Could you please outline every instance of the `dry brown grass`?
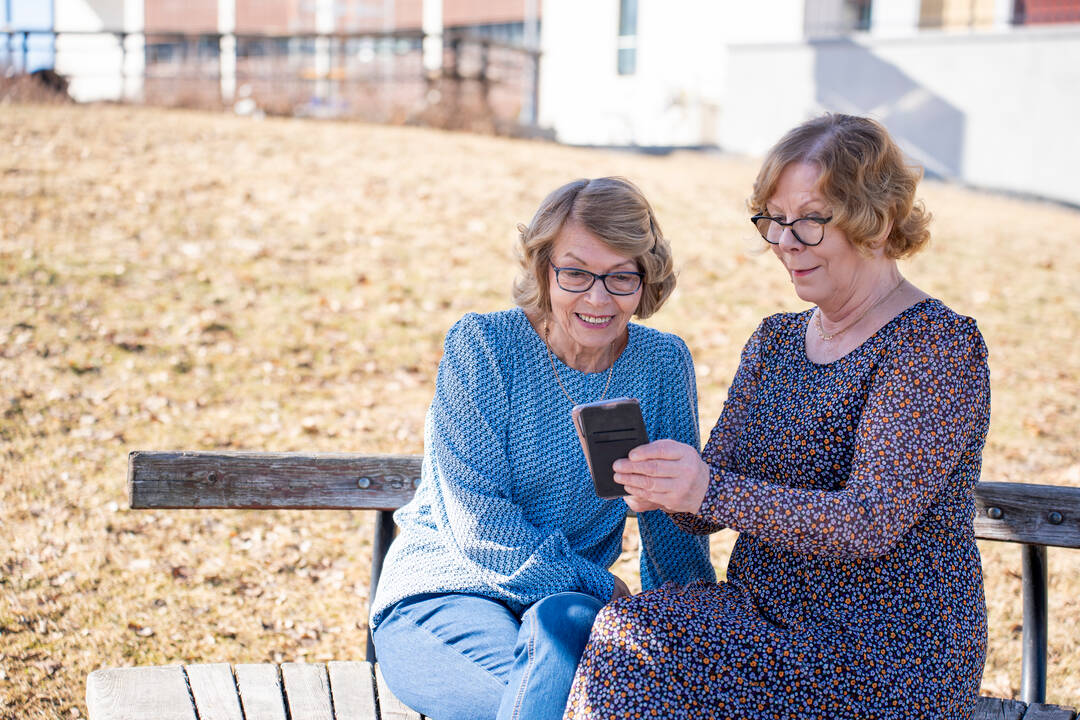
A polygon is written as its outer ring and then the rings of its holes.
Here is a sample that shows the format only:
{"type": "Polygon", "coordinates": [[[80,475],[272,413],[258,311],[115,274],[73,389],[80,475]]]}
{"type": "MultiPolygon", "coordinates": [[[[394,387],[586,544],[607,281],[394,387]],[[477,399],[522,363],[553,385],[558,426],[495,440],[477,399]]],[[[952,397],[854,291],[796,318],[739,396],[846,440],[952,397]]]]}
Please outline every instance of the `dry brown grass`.
{"type": "MultiPolygon", "coordinates": [[[[348,659],[362,656],[367,588],[368,516],[341,512],[129,511],[125,503],[125,458],[130,449],[215,449],[420,452],[422,422],[446,328],[462,313],[507,307],[514,223],[527,220],[546,192],[572,177],[627,174],[650,195],[683,269],[678,295],[650,323],[685,336],[697,361],[704,427],[717,416],[742,343],[763,314],[802,307],[771,258],[742,253],[749,229],[743,204],[755,167],[753,161],[686,153],[660,159],[418,129],[280,120],[255,121],[193,112],[119,108],[10,106],[0,112],[0,621],[0,717],[79,717],[86,673],[101,666],[178,662],[348,659]]],[[[991,349],[994,407],[984,478],[1080,485],[1077,330],[1080,326],[1080,212],[926,182],[923,195],[936,216],[933,248],[904,267],[912,281],[978,320],[991,349]]],[[[983,545],[992,631],[984,691],[1014,697],[1019,688],[1020,556],[1016,546],[983,545]]],[[[1080,581],[1077,551],[1051,551],[1051,702],[1080,702],[1080,581]]],[[[733,537],[727,532],[714,541],[716,566],[723,568],[733,537]]]]}

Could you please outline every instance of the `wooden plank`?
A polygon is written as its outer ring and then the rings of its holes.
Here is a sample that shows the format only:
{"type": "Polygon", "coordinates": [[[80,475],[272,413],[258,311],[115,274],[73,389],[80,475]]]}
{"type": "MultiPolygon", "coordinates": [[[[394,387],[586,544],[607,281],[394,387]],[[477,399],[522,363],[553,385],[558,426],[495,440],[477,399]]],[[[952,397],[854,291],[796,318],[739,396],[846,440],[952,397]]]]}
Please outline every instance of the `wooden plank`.
{"type": "Polygon", "coordinates": [[[368,662],[340,661],[332,661],[327,664],[331,693],[336,720],[378,720],[376,694],[372,664],[368,662]]]}
{"type": "Polygon", "coordinates": [[[976,506],[975,531],[977,538],[1075,548],[1080,548],[1080,488],[1020,483],[1003,483],[979,482],[975,489],[976,506]],[[992,507],[1000,510],[1000,519],[993,519],[992,507]]]}
{"type": "MultiPolygon", "coordinates": [[[[367,509],[393,510],[409,501],[420,476],[421,457],[416,455],[384,455],[242,452],[175,452],[133,451],[129,456],[129,495],[132,508],[198,508],[367,509]]],[[[1080,488],[1020,483],[979,482],[975,490],[976,506],[975,531],[977,538],[1076,548],[1080,548],[1080,488]]]]}
{"type": "Polygon", "coordinates": [[[273,664],[238,664],[234,668],[237,686],[246,720],[287,720],[284,702],[284,695],[280,680],[278,666],[273,664]]]}
{"type": "Polygon", "coordinates": [[[975,711],[972,716],[972,720],[1021,720],[1027,707],[1025,703],[1014,700],[1004,700],[999,698],[980,696],[977,700],[975,711]]]}
{"type": "Polygon", "coordinates": [[[224,663],[188,665],[184,668],[195,705],[199,720],[244,720],[240,705],[237,687],[230,666],[224,663]]]}
{"type": "Polygon", "coordinates": [[[333,720],[333,712],[326,669],[323,664],[295,663],[284,663],[280,667],[290,718],[302,718],[306,720],[333,720]]]}
{"type": "Polygon", "coordinates": [[[410,500],[420,476],[420,456],[246,452],[157,452],[135,451],[129,454],[128,484],[131,508],[189,508],[396,509],[410,500]]]}
{"type": "Polygon", "coordinates": [[[379,710],[382,720],[420,720],[421,716],[418,712],[412,710],[396,698],[385,683],[380,667],[376,664],[375,671],[379,710]]]}
{"type": "Polygon", "coordinates": [[[1001,699],[984,696],[979,696],[976,701],[976,705],[972,715],[972,720],[1001,720],[1001,699]]]}
{"type": "Polygon", "coordinates": [[[1002,720],[1018,720],[1023,717],[1027,710],[1027,704],[1021,701],[1014,699],[1002,699],[1001,704],[1002,712],[1001,716],[1002,720]]]}
{"type": "Polygon", "coordinates": [[[90,720],[131,720],[137,718],[153,718],[157,720],[197,720],[182,667],[177,665],[96,670],[87,679],[86,703],[90,720]]]}
{"type": "Polygon", "coordinates": [[[1023,720],[1074,720],[1076,713],[1074,708],[1054,705],[1040,704],[1035,703],[1028,706],[1027,711],[1023,717],[1023,720]]]}
{"type": "Polygon", "coordinates": [[[1073,708],[1053,705],[1039,704],[1026,705],[1022,701],[987,697],[979,697],[972,720],[1075,720],[1076,714],[1073,708]]]}

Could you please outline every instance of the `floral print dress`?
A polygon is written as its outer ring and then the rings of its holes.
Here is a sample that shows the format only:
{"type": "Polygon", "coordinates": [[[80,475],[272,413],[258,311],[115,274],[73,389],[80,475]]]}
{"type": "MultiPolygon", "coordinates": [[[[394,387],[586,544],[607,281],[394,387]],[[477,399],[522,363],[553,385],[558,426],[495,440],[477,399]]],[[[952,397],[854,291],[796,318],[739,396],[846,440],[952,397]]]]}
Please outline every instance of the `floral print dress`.
{"type": "Polygon", "coordinates": [[[725,527],[739,531],[724,583],[675,584],[609,604],[598,617],[571,691],[566,718],[797,718],[801,720],[853,718],[968,718],[973,708],[985,659],[986,617],[980,560],[973,532],[974,497],[989,420],[989,379],[985,345],[973,319],[959,316],[935,299],[926,299],[904,310],[855,350],[831,364],[814,364],[805,355],[805,335],[812,311],[767,317],[748,341],[722,413],[702,454],[714,474],[699,513],[672,515],[678,525],[693,532],[709,533],[725,527]]]}

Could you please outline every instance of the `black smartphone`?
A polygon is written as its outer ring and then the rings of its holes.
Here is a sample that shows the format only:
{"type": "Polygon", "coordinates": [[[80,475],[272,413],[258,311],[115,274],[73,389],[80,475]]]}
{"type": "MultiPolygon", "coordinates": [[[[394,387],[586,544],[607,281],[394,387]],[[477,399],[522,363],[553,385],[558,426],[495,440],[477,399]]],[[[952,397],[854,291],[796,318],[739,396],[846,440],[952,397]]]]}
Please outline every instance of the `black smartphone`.
{"type": "Polygon", "coordinates": [[[592,476],[596,493],[600,498],[613,498],[627,495],[626,489],[613,480],[614,472],[612,466],[615,460],[627,457],[632,448],[649,442],[638,399],[622,397],[578,405],[572,409],[572,418],[592,476]]]}

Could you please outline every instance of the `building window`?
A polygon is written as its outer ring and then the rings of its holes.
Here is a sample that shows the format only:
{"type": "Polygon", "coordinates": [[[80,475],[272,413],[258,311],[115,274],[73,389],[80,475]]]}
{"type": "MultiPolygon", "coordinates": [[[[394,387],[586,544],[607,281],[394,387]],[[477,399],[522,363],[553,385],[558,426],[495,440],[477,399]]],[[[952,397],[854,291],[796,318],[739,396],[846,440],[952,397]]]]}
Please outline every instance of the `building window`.
{"type": "Polygon", "coordinates": [[[846,4],[855,29],[861,31],[866,31],[870,29],[871,25],[871,0],[847,0],[846,4]]]}
{"type": "Polygon", "coordinates": [[[617,41],[617,71],[619,75],[632,75],[636,73],[637,27],[637,20],[638,4],[637,0],[620,0],[619,7],[619,29],[617,41]]]}
{"type": "Polygon", "coordinates": [[[871,19],[871,0],[807,0],[805,4],[804,31],[808,37],[829,37],[842,36],[852,32],[869,30],[871,19]]]}

